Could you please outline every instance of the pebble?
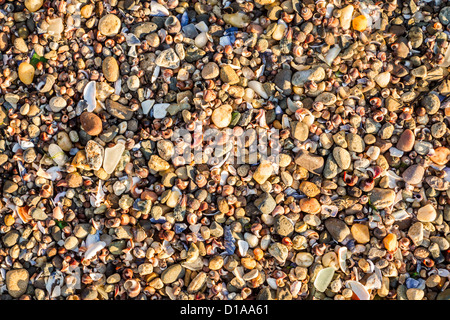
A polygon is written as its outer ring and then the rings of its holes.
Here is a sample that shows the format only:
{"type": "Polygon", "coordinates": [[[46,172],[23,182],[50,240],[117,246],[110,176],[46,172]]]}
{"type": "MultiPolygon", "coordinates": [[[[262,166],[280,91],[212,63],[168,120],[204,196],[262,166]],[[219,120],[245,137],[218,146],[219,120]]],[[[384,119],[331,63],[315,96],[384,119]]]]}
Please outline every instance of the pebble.
{"type": "Polygon", "coordinates": [[[18,298],[25,294],[27,290],[28,286],[29,278],[29,272],[25,269],[17,269],[11,270],[6,273],[6,287],[8,291],[8,294],[14,298],[18,298]]]}
{"type": "Polygon", "coordinates": [[[321,81],[325,78],[325,71],[322,67],[318,66],[319,67],[314,67],[310,69],[302,71],[298,71],[294,73],[292,77],[291,82],[293,86],[304,86],[304,84],[308,81],[320,82],[321,81]]]}
{"type": "Polygon", "coordinates": [[[292,130],[293,131],[291,131],[294,138],[302,142],[307,140],[308,138],[309,132],[309,128],[306,123],[295,121],[294,120],[291,124],[292,130]]]}
{"type": "Polygon", "coordinates": [[[268,193],[263,193],[259,198],[254,201],[255,206],[264,214],[270,214],[275,209],[276,205],[276,203],[272,196],[268,193]]]}
{"type": "Polygon", "coordinates": [[[156,155],[152,155],[148,163],[149,169],[153,170],[158,172],[167,170],[170,166],[169,163],[160,157],[156,155]]]}
{"type": "Polygon", "coordinates": [[[307,181],[302,181],[300,184],[299,189],[301,192],[307,196],[312,198],[320,194],[320,190],[314,183],[307,181]]]}
{"type": "Polygon", "coordinates": [[[211,116],[212,122],[219,128],[223,128],[228,127],[232,119],[232,107],[229,105],[223,105],[218,108],[214,110],[211,116]]]}
{"type": "Polygon", "coordinates": [[[424,291],[420,289],[412,288],[411,288],[406,291],[406,294],[408,298],[408,300],[422,300],[424,296],[424,291]]]}
{"type": "Polygon", "coordinates": [[[33,81],[35,72],[35,68],[30,64],[26,62],[22,62],[19,66],[18,70],[18,74],[21,81],[26,85],[29,85],[34,82],[33,81]]]}
{"type": "Polygon", "coordinates": [[[239,83],[240,80],[234,69],[229,65],[224,65],[224,66],[220,68],[220,79],[224,82],[229,84],[232,85],[239,83]]]}
{"type": "Polygon", "coordinates": [[[289,219],[283,215],[279,215],[275,217],[274,225],[274,229],[276,233],[283,237],[288,237],[292,235],[294,231],[294,227],[290,220],[289,219]]]}
{"type": "Polygon", "coordinates": [[[219,75],[220,70],[216,63],[212,62],[208,62],[203,68],[201,74],[203,78],[203,79],[207,80],[217,78],[219,75]]]}
{"type": "Polygon", "coordinates": [[[398,244],[396,235],[392,233],[389,233],[383,240],[383,244],[387,251],[394,252],[397,248],[398,244]]]}
{"type": "Polygon", "coordinates": [[[349,133],[346,137],[346,138],[348,145],[348,150],[351,152],[356,152],[360,153],[364,151],[365,147],[365,143],[361,136],[357,135],[358,134],[349,133]]]}
{"type": "Polygon", "coordinates": [[[377,209],[383,209],[389,207],[394,203],[395,199],[395,195],[396,195],[394,191],[389,189],[375,188],[371,191],[370,198],[370,203],[377,209]]]}
{"type": "Polygon", "coordinates": [[[2,240],[5,246],[9,248],[14,246],[18,241],[20,236],[18,232],[15,230],[14,230],[7,232],[2,238],[2,240]]]}
{"type": "Polygon", "coordinates": [[[407,152],[411,151],[413,148],[415,140],[415,136],[411,129],[406,129],[400,136],[400,137],[396,145],[396,148],[402,151],[407,152]]]}
{"type": "Polygon", "coordinates": [[[39,10],[42,6],[44,1],[42,0],[25,0],[24,4],[27,9],[31,12],[35,12],[39,10]]]}
{"type": "Polygon", "coordinates": [[[93,140],[89,140],[86,145],[85,152],[86,150],[86,157],[87,163],[92,169],[93,170],[98,170],[101,168],[103,161],[104,154],[104,150],[102,146],[93,140]]]}
{"type": "Polygon", "coordinates": [[[307,170],[312,173],[319,175],[322,173],[324,166],[324,162],[323,158],[317,155],[309,153],[308,151],[300,150],[297,154],[294,162],[307,170]]]}
{"type": "Polygon", "coordinates": [[[409,184],[414,185],[418,184],[422,182],[424,177],[425,171],[424,167],[420,165],[413,165],[409,167],[403,172],[402,176],[405,182],[409,184]]]}
{"type": "Polygon", "coordinates": [[[106,79],[110,82],[114,82],[118,80],[120,75],[119,65],[118,65],[117,61],[114,57],[110,56],[108,56],[103,60],[102,65],[102,71],[106,79]]]}
{"type": "Polygon", "coordinates": [[[130,121],[133,116],[134,112],[127,106],[125,106],[116,101],[115,101],[108,99],[106,101],[106,109],[108,113],[117,118],[121,120],[125,120],[130,121]]]}
{"type": "Polygon", "coordinates": [[[227,3],[215,1],[123,1],[44,4],[42,0],[6,1],[1,10],[0,50],[3,55],[0,154],[2,237],[3,298],[88,300],[133,299],[349,300],[353,299],[420,300],[449,299],[445,281],[448,275],[450,206],[448,202],[450,153],[448,133],[450,82],[449,77],[450,51],[446,50],[450,12],[447,2],[390,1],[385,6],[374,6],[372,2],[346,2],[254,0],[227,3]],[[13,272],[25,272],[22,293],[13,293],[8,277],[13,272]],[[66,269],[66,264],[82,266],[79,275],[83,283],[79,287],[66,269]],[[248,137],[248,148],[233,145],[241,137],[248,137]],[[219,130],[211,137],[205,135],[208,129],[219,130]]]}
{"type": "Polygon", "coordinates": [[[101,134],[103,129],[102,126],[102,122],[100,118],[96,114],[89,112],[83,112],[80,117],[80,119],[81,125],[84,131],[91,136],[96,136],[101,134]]]}
{"type": "Polygon", "coordinates": [[[272,257],[273,256],[277,261],[281,262],[283,262],[287,259],[288,255],[288,248],[284,245],[278,242],[276,242],[269,246],[268,251],[272,257]]]}
{"type": "Polygon", "coordinates": [[[450,159],[450,149],[445,147],[439,147],[435,149],[434,150],[434,155],[430,156],[430,160],[439,165],[446,165],[450,159]]]}
{"type": "Polygon", "coordinates": [[[364,244],[369,242],[370,240],[370,235],[369,228],[366,226],[368,225],[360,224],[357,223],[352,225],[351,229],[351,233],[354,239],[359,243],[364,244]]]}
{"type": "Polygon", "coordinates": [[[349,168],[351,164],[351,157],[349,152],[345,149],[340,147],[337,147],[333,149],[333,157],[337,164],[341,169],[345,170],[349,168]]]}
{"type": "Polygon", "coordinates": [[[417,219],[421,222],[432,222],[436,219],[437,215],[435,208],[430,204],[428,204],[418,209],[417,215],[417,219]]]}
{"type": "Polygon", "coordinates": [[[342,242],[349,234],[350,236],[350,230],[347,225],[343,221],[336,218],[329,218],[325,220],[325,227],[327,230],[331,235],[337,242],[342,242]]]}
{"type": "Polygon", "coordinates": [[[170,48],[161,52],[158,56],[155,61],[156,65],[157,65],[164,68],[175,69],[179,67],[180,65],[180,59],[176,53],[174,49],[170,48]]]}
{"type": "Polygon", "coordinates": [[[161,281],[165,284],[170,284],[174,282],[178,279],[183,277],[185,273],[185,269],[179,264],[174,264],[170,266],[165,270],[163,272],[161,275],[161,281]]]}
{"type": "Polygon", "coordinates": [[[121,28],[121,22],[120,18],[113,14],[107,14],[100,19],[98,23],[98,28],[101,34],[105,36],[110,37],[114,36],[118,34],[121,28]]]}

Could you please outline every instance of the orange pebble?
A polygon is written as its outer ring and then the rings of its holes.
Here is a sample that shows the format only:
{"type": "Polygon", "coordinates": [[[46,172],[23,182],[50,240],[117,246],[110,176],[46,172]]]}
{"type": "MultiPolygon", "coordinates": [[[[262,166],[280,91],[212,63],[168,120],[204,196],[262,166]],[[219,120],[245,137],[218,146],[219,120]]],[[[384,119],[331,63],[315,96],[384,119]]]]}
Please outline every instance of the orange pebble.
{"type": "Polygon", "coordinates": [[[439,165],[445,165],[450,159],[450,149],[449,149],[445,147],[439,147],[435,149],[435,151],[434,155],[430,156],[430,160],[439,165]]]}
{"type": "Polygon", "coordinates": [[[363,32],[367,27],[368,24],[367,19],[364,15],[360,15],[353,19],[352,24],[354,30],[363,32]]]}
{"type": "Polygon", "coordinates": [[[446,107],[444,110],[445,114],[445,116],[450,117],[450,107],[446,107]]]}
{"type": "Polygon", "coordinates": [[[383,243],[387,251],[392,252],[394,252],[397,248],[398,243],[397,241],[397,237],[395,234],[391,233],[390,233],[383,239],[383,243]]]}
{"type": "Polygon", "coordinates": [[[253,251],[254,255],[256,260],[259,261],[263,258],[264,254],[263,250],[259,248],[255,248],[253,251]]]}

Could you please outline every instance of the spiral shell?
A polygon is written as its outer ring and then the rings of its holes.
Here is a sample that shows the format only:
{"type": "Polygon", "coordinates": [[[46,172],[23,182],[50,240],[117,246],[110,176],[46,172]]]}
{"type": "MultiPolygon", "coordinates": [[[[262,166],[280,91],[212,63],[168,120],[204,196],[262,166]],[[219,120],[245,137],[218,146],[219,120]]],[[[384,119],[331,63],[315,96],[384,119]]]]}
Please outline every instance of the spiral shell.
{"type": "Polygon", "coordinates": [[[141,289],[141,285],[140,284],[137,280],[133,279],[128,279],[130,280],[125,281],[124,285],[123,285],[128,294],[129,298],[133,298],[139,295],[141,289]]]}

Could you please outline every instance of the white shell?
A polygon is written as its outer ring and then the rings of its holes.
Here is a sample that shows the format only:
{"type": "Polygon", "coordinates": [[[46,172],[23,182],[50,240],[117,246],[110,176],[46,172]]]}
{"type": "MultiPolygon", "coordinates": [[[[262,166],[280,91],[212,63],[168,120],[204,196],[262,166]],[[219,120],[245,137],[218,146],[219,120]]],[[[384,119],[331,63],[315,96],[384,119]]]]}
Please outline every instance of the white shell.
{"type": "Polygon", "coordinates": [[[342,49],[338,46],[340,45],[335,45],[328,51],[326,56],[325,56],[324,60],[327,64],[331,66],[331,65],[334,60],[339,54],[341,50],[342,49]]]}
{"type": "Polygon", "coordinates": [[[92,245],[91,245],[85,253],[85,259],[89,259],[93,258],[96,254],[106,246],[106,243],[102,241],[100,241],[96,243],[92,245]]]}
{"type": "Polygon", "coordinates": [[[261,82],[260,82],[253,80],[248,82],[248,87],[252,89],[259,95],[264,99],[268,99],[268,96],[261,82]]]}
{"type": "Polygon", "coordinates": [[[396,211],[392,213],[392,215],[395,219],[396,221],[400,221],[405,219],[411,216],[409,214],[406,210],[402,209],[397,211],[396,211]]]}
{"type": "Polygon", "coordinates": [[[170,14],[167,8],[155,1],[152,1],[150,7],[150,16],[169,16],[170,14]]]}
{"type": "Polygon", "coordinates": [[[348,251],[347,247],[340,247],[338,250],[338,256],[339,266],[342,271],[346,274],[348,274],[349,271],[346,263],[347,255],[347,251],[348,251]]]}
{"type": "Polygon", "coordinates": [[[347,281],[346,286],[351,289],[358,298],[360,300],[370,300],[370,295],[365,287],[360,283],[359,282],[350,280],[351,281],[347,281]]]}
{"type": "Polygon", "coordinates": [[[249,244],[245,241],[241,240],[238,240],[238,249],[241,256],[244,257],[246,255],[249,248],[249,244]]]}
{"type": "Polygon", "coordinates": [[[276,290],[278,286],[277,287],[276,280],[273,278],[269,278],[268,277],[267,282],[272,289],[275,290],[276,290]]]}
{"type": "Polygon", "coordinates": [[[96,82],[94,81],[90,81],[86,86],[84,89],[83,96],[84,100],[86,101],[88,105],[87,110],[88,112],[92,112],[96,107],[96,82]]]}

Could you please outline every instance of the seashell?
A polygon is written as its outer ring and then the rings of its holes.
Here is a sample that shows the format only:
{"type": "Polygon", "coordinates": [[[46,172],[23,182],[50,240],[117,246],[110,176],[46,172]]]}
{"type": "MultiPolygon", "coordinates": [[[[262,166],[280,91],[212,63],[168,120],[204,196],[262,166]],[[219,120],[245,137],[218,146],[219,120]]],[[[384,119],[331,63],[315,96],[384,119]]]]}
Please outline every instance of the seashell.
{"type": "Polygon", "coordinates": [[[122,88],[122,80],[119,78],[114,84],[114,92],[116,95],[120,95],[122,88]]]}
{"type": "Polygon", "coordinates": [[[372,274],[371,277],[370,275],[366,281],[365,287],[368,289],[377,289],[381,288],[381,281],[377,276],[376,274],[372,274]]]}
{"type": "Polygon", "coordinates": [[[346,274],[348,274],[349,271],[346,263],[347,255],[348,250],[347,247],[340,247],[338,250],[338,260],[340,269],[346,274]]]}
{"type": "Polygon", "coordinates": [[[224,243],[225,249],[228,255],[233,255],[236,248],[235,244],[234,244],[236,240],[234,238],[231,232],[231,228],[228,224],[224,229],[224,243]]]}
{"type": "Polygon", "coordinates": [[[248,87],[252,89],[259,95],[264,99],[268,99],[269,98],[264,88],[262,83],[258,81],[253,80],[248,82],[248,87]]]}
{"type": "Polygon", "coordinates": [[[87,109],[88,112],[93,112],[96,107],[96,82],[94,81],[90,81],[86,86],[84,89],[83,94],[83,98],[87,103],[88,104],[87,109]]]}
{"type": "Polygon", "coordinates": [[[180,22],[182,27],[183,27],[189,24],[189,18],[187,12],[187,10],[185,10],[181,17],[180,22]]]}
{"type": "Polygon", "coordinates": [[[323,292],[326,290],[332,279],[335,272],[335,268],[331,267],[329,267],[323,269],[319,271],[314,282],[314,286],[318,291],[323,292]]]}
{"type": "Polygon", "coordinates": [[[129,51],[128,52],[128,56],[136,58],[137,56],[136,46],[131,46],[129,51]]]}
{"type": "Polygon", "coordinates": [[[22,221],[23,223],[27,223],[31,221],[32,219],[33,218],[29,215],[29,211],[30,207],[28,206],[24,206],[22,207],[17,207],[17,213],[22,221]]]}
{"type": "Polygon", "coordinates": [[[227,179],[229,175],[228,171],[223,170],[220,175],[220,180],[219,184],[223,186],[224,185],[226,184],[227,179]]]}
{"type": "Polygon", "coordinates": [[[446,269],[438,269],[438,275],[442,277],[449,277],[450,275],[450,271],[446,269]]]}
{"type": "Polygon", "coordinates": [[[349,280],[351,281],[347,281],[346,286],[351,289],[356,297],[357,298],[353,300],[370,300],[370,295],[366,288],[360,283],[357,281],[349,280]]]}
{"type": "Polygon", "coordinates": [[[106,243],[103,241],[99,241],[89,246],[87,250],[84,254],[84,258],[88,260],[93,258],[99,251],[106,247],[106,243]]]}
{"type": "Polygon", "coordinates": [[[53,209],[53,218],[57,220],[62,220],[64,217],[64,215],[62,211],[61,207],[57,206],[53,209]]]}
{"type": "Polygon", "coordinates": [[[141,290],[141,286],[139,282],[137,280],[133,279],[129,279],[123,284],[124,288],[127,292],[129,297],[132,298],[138,296],[141,290]]]}
{"type": "Polygon", "coordinates": [[[128,47],[129,46],[132,46],[141,45],[141,41],[132,33],[129,33],[125,36],[128,47]]]}
{"type": "Polygon", "coordinates": [[[277,290],[278,286],[276,280],[276,279],[269,277],[271,278],[267,278],[267,280],[266,280],[268,284],[273,290],[277,290]]]}
{"type": "Polygon", "coordinates": [[[242,240],[238,240],[238,245],[239,255],[240,253],[241,257],[245,257],[245,256],[247,253],[249,246],[247,242],[247,241],[242,240]]]}
{"type": "Polygon", "coordinates": [[[300,291],[302,284],[300,281],[296,280],[290,286],[290,291],[293,297],[296,297],[297,295],[300,291]]]}
{"type": "Polygon", "coordinates": [[[337,56],[338,56],[341,51],[341,49],[339,45],[334,45],[327,53],[323,60],[324,60],[330,67],[337,56]]]}
{"type": "Polygon", "coordinates": [[[159,3],[155,1],[151,1],[150,8],[150,16],[154,16],[165,17],[170,15],[168,9],[159,3]]]}
{"type": "Polygon", "coordinates": [[[410,217],[410,215],[406,210],[402,209],[403,210],[399,210],[392,213],[392,215],[395,219],[395,221],[400,221],[406,219],[410,217]]]}
{"type": "Polygon", "coordinates": [[[113,173],[118,164],[125,149],[125,145],[122,143],[117,143],[114,147],[110,148],[106,148],[104,152],[103,168],[107,174],[109,174],[113,173]]]}
{"type": "Polygon", "coordinates": [[[249,281],[258,277],[259,275],[259,271],[256,269],[254,269],[250,271],[242,276],[243,280],[248,281],[249,281]]]}

